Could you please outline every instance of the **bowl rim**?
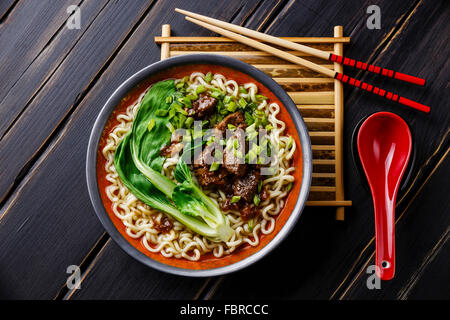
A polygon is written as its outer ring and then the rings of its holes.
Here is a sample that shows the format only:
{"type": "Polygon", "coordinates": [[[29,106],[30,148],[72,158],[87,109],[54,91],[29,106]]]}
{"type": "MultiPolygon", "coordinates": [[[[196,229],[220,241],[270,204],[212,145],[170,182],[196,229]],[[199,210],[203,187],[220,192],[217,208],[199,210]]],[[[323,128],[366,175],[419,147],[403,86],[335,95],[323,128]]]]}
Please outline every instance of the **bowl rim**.
{"type": "Polygon", "coordinates": [[[96,214],[104,227],[113,240],[128,254],[142,263],[157,270],[177,275],[195,277],[207,277],[228,274],[243,269],[260,260],[280,244],[292,230],[302,213],[309,193],[312,176],[312,154],[310,138],[305,124],[295,104],[287,93],[272,78],[256,68],[246,63],[236,59],[224,56],[212,54],[190,54],[170,58],[154,63],[138,71],[121,84],[113,93],[102,108],[95,122],[89,138],[86,160],[86,173],[88,192],[96,214]],[[221,267],[209,269],[186,269],[167,265],[152,259],[141,252],[125,239],[113,223],[105,209],[99,192],[97,177],[97,150],[105,126],[111,114],[125,95],[133,88],[153,74],[160,72],[168,68],[188,64],[214,64],[236,69],[248,75],[261,83],[274,93],[287,110],[292,119],[299,137],[302,149],[303,170],[301,186],[295,206],[284,225],[269,243],[255,253],[237,262],[221,267]]]}

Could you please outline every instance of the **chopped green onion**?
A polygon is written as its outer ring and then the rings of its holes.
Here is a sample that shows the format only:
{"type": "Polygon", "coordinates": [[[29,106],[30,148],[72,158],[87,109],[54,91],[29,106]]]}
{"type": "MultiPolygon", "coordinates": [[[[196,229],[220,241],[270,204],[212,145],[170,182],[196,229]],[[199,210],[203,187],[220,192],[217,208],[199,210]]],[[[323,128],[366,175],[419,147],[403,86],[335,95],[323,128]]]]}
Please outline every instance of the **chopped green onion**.
{"type": "Polygon", "coordinates": [[[257,206],[259,205],[261,200],[260,199],[260,198],[256,193],[253,199],[254,204],[257,206]]]}
{"type": "Polygon", "coordinates": [[[223,157],[223,152],[217,149],[216,149],[214,153],[214,158],[217,160],[221,160],[223,157]]]}
{"type": "Polygon", "coordinates": [[[168,114],[168,110],[164,109],[158,109],[157,111],[156,109],[155,115],[158,116],[163,117],[167,115],[168,114]]]}
{"type": "Polygon", "coordinates": [[[266,100],[269,98],[267,97],[266,96],[257,94],[256,96],[255,94],[256,99],[259,100],[266,100]]]}
{"type": "Polygon", "coordinates": [[[154,129],[155,124],[155,120],[152,118],[149,122],[147,127],[149,132],[152,131],[153,127],[154,129]]]}
{"type": "Polygon", "coordinates": [[[254,219],[250,219],[247,224],[250,231],[252,231],[254,227],[254,219]]]}
{"type": "Polygon", "coordinates": [[[227,126],[229,130],[233,130],[237,129],[237,127],[231,124],[227,124],[227,126]]]}
{"type": "Polygon", "coordinates": [[[228,95],[223,99],[223,103],[226,104],[230,103],[231,102],[233,97],[232,96],[228,96],[228,95]]]}
{"type": "Polygon", "coordinates": [[[272,131],[270,130],[273,129],[273,126],[269,124],[268,126],[267,124],[265,128],[267,131],[268,132],[272,131]]]}
{"type": "Polygon", "coordinates": [[[246,133],[250,134],[251,133],[256,131],[255,124],[252,124],[250,125],[245,129],[246,133]]]}
{"type": "Polygon", "coordinates": [[[291,183],[289,183],[286,189],[287,193],[288,192],[292,189],[293,185],[292,181],[291,183]]]}
{"type": "Polygon", "coordinates": [[[242,152],[238,150],[234,150],[234,157],[239,158],[237,159],[242,159],[243,157],[243,156],[242,152]]]}
{"type": "Polygon", "coordinates": [[[293,141],[292,136],[289,136],[287,145],[287,149],[290,149],[292,147],[293,141]]]}
{"type": "Polygon", "coordinates": [[[233,142],[233,147],[236,151],[239,147],[239,141],[236,139],[234,139],[233,142]]]}
{"type": "Polygon", "coordinates": [[[238,107],[234,101],[231,101],[226,107],[229,112],[235,112],[237,108],[238,107]]]}
{"type": "Polygon", "coordinates": [[[248,163],[251,164],[255,164],[255,160],[257,157],[257,155],[255,151],[254,150],[250,150],[247,155],[248,155],[248,163]]]}
{"type": "Polygon", "coordinates": [[[258,193],[260,193],[262,189],[262,181],[259,181],[258,186],[258,193]]]}
{"type": "Polygon", "coordinates": [[[212,73],[210,72],[208,72],[205,77],[205,81],[208,83],[210,83],[213,78],[212,73]]]}
{"type": "Polygon", "coordinates": [[[176,128],[182,128],[187,118],[186,119],[186,115],[182,114],[181,113],[178,117],[178,127],[176,128]]]}
{"type": "Polygon", "coordinates": [[[196,93],[199,94],[205,92],[207,90],[205,86],[201,85],[196,88],[196,93]]]}
{"type": "Polygon", "coordinates": [[[221,95],[221,93],[217,91],[214,91],[211,93],[211,97],[218,99],[220,99],[221,95]]]}
{"type": "Polygon", "coordinates": [[[248,126],[252,125],[255,121],[251,114],[250,113],[246,111],[245,114],[245,122],[247,126],[248,126]]]}
{"type": "Polygon", "coordinates": [[[188,117],[185,122],[186,127],[189,128],[190,128],[194,121],[194,118],[192,117],[188,117]]]}
{"type": "Polygon", "coordinates": [[[193,100],[194,100],[198,99],[198,95],[196,94],[190,94],[186,96],[186,98],[192,101],[193,100]]]}
{"type": "Polygon", "coordinates": [[[217,162],[213,162],[210,167],[209,171],[216,171],[219,167],[220,164],[217,162]]]}
{"type": "Polygon", "coordinates": [[[231,199],[231,203],[237,203],[239,200],[240,202],[241,196],[233,196],[231,199]]]}
{"type": "Polygon", "coordinates": [[[245,108],[247,105],[247,101],[243,98],[241,98],[238,103],[242,108],[245,108]]]}
{"type": "Polygon", "coordinates": [[[210,125],[213,126],[217,123],[217,114],[213,114],[210,118],[210,125]]]}
{"type": "Polygon", "coordinates": [[[246,90],[245,87],[241,86],[240,86],[239,88],[239,92],[244,94],[248,94],[247,88],[246,90]]]}
{"type": "Polygon", "coordinates": [[[173,102],[173,97],[174,96],[170,95],[166,97],[166,103],[168,103],[168,104],[173,102]]]}
{"type": "Polygon", "coordinates": [[[245,107],[248,109],[253,111],[254,110],[257,108],[257,104],[253,102],[251,102],[245,107]]]}

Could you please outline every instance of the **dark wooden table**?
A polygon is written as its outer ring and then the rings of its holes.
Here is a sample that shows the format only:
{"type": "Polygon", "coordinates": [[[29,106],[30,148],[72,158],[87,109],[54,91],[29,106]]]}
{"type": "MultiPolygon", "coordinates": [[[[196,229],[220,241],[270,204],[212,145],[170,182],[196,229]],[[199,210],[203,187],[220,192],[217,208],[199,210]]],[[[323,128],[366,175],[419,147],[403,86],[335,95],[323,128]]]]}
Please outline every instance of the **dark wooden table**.
{"type": "Polygon", "coordinates": [[[269,0],[232,1],[126,0],[0,0],[0,299],[183,299],[262,298],[289,299],[385,299],[450,298],[450,211],[449,190],[450,184],[448,88],[449,78],[449,2],[435,0],[369,1],[269,0]],[[93,211],[87,192],[85,173],[85,160],[88,138],[96,116],[112,92],[126,79],[141,68],[159,60],[160,50],[152,38],[161,33],[161,24],[170,23],[174,35],[212,35],[173,12],[177,6],[279,36],[332,36],[332,26],[343,25],[345,35],[352,37],[345,51],[348,56],[426,78],[426,88],[417,87],[346,69],[348,73],[431,106],[432,110],[429,115],[410,110],[349,88],[345,88],[345,176],[346,198],[353,200],[353,207],[347,210],[345,222],[334,221],[334,209],[307,207],[294,230],[278,249],[255,265],[232,275],[206,279],[194,279],[165,274],[141,265],[126,254],[109,238],[93,211]],[[381,284],[381,289],[369,290],[366,285],[369,274],[365,271],[374,261],[374,228],[371,198],[356,172],[351,155],[351,134],[356,124],[368,114],[383,110],[395,112],[407,121],[412,131],[416,150],[416,162],[410,182],[400,194],[396,211],[397,271],[395,279],[381,284]],[[373,3],[381,7],[381,30],[371,30],[366,27],[367,7],[373,3]],[[69,290],[66,285],[68,265],[79,265],[82,272],[81,290],[69,290]],[[76,3],[81,9],[81,30],[71,30],[66,27],[67,7],[76,3]]]}

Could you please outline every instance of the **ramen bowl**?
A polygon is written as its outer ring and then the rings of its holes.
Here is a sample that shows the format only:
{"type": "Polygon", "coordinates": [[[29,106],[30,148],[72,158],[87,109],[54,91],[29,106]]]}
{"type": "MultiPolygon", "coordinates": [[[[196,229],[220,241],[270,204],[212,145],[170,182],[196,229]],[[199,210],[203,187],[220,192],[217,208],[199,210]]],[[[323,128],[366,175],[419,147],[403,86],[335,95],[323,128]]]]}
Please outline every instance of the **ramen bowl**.
{"type": "Polygon", "coordinates": [[[178,275],[200,277],[223,275],[245,268],[264,257],[282,242],[293,228],[302,213],[310,188],[312,172],[312,154],[309,135],[304,122],[295,104],[286,92],[268,75],[250,65],[235,59],[223,56],[206,54],[192,54],[167,59],[153,64],[139,71],[123,83],[112,95],[105,104],[97,118],[91,133],[88,147],[86,168],[88,191],[97,216],[113,240],[128,254],[142,263],[158,270],[178,275]],[[293,161],[295,182],[285,200],[284,207],[276,217],[275,227],[271,233],[261,235],[257,246],[242,245],[233,252],[218,258],[211,254],[207,254],[195,262],[183,258],[165,257],[159,252],[152,252],[146,249],[141,239],[132,237],[127,233],[124,225],[112,210],[113,203],[106,195],[105,188],[107,184],[105,166],[106,160],[102,155],[103,148],[106,144],[106,137],[117,124],[116,115],[122,112],[148,88],[156,82],[167,79],[181,78],[196,71],[205,73],[209,71],[222,74],[227,78],[231,78],[240,83],[252,82],[257,84],[259,93],[269,98],[271,102],[277,102],[280,107],[280,112],[277,117],[286,123],[286,131],[294,140],[297,147],[293,156],[293,161]]]}

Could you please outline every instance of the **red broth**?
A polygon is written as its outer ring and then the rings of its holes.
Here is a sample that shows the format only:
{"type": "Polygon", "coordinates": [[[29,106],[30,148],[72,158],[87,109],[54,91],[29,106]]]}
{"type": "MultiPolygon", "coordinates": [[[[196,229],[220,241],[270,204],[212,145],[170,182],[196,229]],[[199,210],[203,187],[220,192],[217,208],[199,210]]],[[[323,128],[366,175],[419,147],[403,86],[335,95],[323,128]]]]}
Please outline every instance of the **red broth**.
{"type": "Polygon", "coordinates": [[[111,115],[102,133],[97,152],[97,176],[100,194],[107,213],[117,229],[128,242],[141,252],[152,259],[171,266],[188,269],[211,269],[232,264],[244,259],[260,250],[272,240],[285,224],[296,204],[300,190],[302,178],[303,166],[301,144],[293,122],[288,112],[282,104],[270,90],[246,74],[228,67],[205,64],[192,64],[170,68],[150,77],[131,90],[120,102],[111,115]],[[166,258],[162,254],[149,252],[144,246],[141,238],[133,239],[126,233],[126,229],[121,220],[116,217],[112,209],[112,203],[106,195],[105,189],[110,183],[106,180],[105,159],[101,151],[105,147],[107,138],[110,133],[119,123],[116,118],[118,114],[126,112],[127,107],[136,102],[139,96],[149,87],[156,82],[172,78],[176,79],[188,76],[194,72],[209,72],[222,74],[228,79],[233,79],[239,84],[254,82],[258,87],[258,92],[269,98],[269,102],[276,102],[281,108],[278,118],[286,123],[285,134],[291,135],[295,140],[297,147],[293,157],[293,162],[296,167],[295,174],[295,182],[286,200],[285,206],[276,218],[276,224],[272,233],[267,235],[259,234],[260,242],[255,248],[247,244],[240,246],[234,253],[218,258],[214,257],[212,253],[204,254],[199,261],[190,261],[183,258],[166,258]]]}

